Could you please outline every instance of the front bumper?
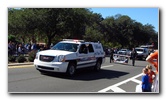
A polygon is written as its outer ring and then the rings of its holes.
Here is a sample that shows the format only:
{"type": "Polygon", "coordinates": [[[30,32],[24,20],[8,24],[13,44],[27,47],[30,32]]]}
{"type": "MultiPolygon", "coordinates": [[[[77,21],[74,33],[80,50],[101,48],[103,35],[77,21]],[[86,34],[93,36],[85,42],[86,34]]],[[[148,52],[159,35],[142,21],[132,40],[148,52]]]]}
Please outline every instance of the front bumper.
{"type": "Polygon", "coordinates": [[[66,72],[67,71],[68,63],[70,62],[46,62],[40,61],[36,59],[34,61],[34,65],[37,70],[40,70],[52,72],[66,72]]]}

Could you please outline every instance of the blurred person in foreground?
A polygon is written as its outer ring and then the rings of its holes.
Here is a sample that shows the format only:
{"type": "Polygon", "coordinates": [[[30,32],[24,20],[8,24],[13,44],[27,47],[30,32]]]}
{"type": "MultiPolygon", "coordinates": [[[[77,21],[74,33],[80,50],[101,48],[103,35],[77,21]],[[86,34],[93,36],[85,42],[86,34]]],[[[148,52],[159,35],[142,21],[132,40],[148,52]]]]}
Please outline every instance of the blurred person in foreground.
{"type": "Polygon", "coordinates": [[[154,72],[156,72],[156,76],[152,85],[153,85],[153,89],[152,92],[159,92],[159,84],[158,86],[159,82],[159,76],[158,72],[159,74],[158,69],[158,50],[154,51],[156,52],[150,54],[146,59],[146,61],[153,65],[155,67],[156,71],[154,72]]]}

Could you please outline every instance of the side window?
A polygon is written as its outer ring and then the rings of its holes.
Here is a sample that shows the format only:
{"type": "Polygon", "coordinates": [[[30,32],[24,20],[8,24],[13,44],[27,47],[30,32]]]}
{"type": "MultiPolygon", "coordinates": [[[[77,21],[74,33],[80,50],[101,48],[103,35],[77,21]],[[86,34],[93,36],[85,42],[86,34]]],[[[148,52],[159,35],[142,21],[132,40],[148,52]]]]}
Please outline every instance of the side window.
{"type": "Polygon", "coordinates": [[[89,44],[88,48],[90,53],[94,52],[94,50],[92,46],[92,44],[89,44]]]}
{"type": "Polygon", "coordinates": [[[79,53],[83,53],[87,54],[88,52],[88,50],[85,44],[83,44],[80,46],[79,53]]]}

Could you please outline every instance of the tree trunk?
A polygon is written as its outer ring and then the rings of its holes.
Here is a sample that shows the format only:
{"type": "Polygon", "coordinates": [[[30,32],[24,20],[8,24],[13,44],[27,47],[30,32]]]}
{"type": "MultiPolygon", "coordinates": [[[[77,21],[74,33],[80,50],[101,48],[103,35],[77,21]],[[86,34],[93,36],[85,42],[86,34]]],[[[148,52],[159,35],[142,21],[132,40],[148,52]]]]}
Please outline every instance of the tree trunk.
{"type": "Polygon", "coordinates": [[[48,39],[47,44],[47,46],[49,49],[52,41],[52,37],[49,35],[47,35],[48,39]]]}

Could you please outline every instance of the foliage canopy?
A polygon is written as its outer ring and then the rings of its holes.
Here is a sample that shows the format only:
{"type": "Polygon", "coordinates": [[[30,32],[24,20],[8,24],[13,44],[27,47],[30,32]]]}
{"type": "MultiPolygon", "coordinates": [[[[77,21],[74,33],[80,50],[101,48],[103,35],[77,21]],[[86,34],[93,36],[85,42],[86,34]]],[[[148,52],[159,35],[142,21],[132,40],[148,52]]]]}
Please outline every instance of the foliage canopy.
{"type": "Polygon", "coordinates": [[[27,8],[15,9],[9,8],[8,11],[8,30],[9,38],[7,39],[14,40],[15,40],[13,36],[22,42],[26,43],[31,41],[32,42],[45,42],[49,45],[52,43],[56,43],[64,38],[83,39],[87,41],[101,41],[105,47],[111,48],[113,47],[126,48],[130,48],[138,46],[144,44],[150,44],[154,43],[156,48],[158,47],[158,33],[154,30],[154,26],[153,26],[149,24],[144,25],[130,18],[129,16],[125,15],[118,14],[114,16],[109,16],[104,19],[101,14],[95,13],[89,10],[91,9],[81,8],[27,8]]]}

